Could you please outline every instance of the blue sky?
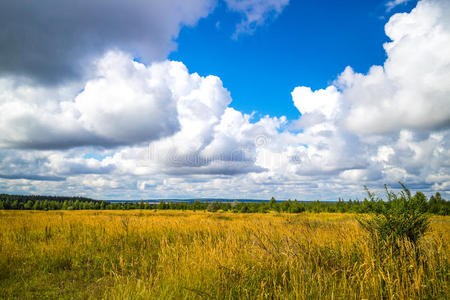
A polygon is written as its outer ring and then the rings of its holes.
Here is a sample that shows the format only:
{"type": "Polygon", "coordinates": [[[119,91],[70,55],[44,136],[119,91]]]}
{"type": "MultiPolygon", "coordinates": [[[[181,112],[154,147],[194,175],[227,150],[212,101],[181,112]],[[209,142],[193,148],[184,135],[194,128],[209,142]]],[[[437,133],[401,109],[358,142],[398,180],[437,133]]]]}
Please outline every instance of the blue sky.
{"type": "Polygon", "coordinates": [[[268,199],[330,200],[364,197],[363,184],[375,191],[383,191],[384,183],[395,188],[400,180],[413,190],[421,190],[429,194],[439,191],[447,199],[450,195],[450,3],[446,0],[325,1],[281,0],[169,0],[162,1],[120,0],[97,1],[78,0],[76,6],[53,0],[0,0],[0,38],[0,193],[78,195],[103,199],[193,198],[200,197],[268,199]]]}
{"type": "Polygon", "coordinates": [[[393,13],[410,10],[415,5],[413,0],[398,6],[390,12],[386,12],[385,1],[357,1],[353,0],[343,1],[303,1],[295,0],[290,2],[278,17],[269,19],[266,24],[260,27],[252,34],[242,35],[235,39],[231,38],[240,19],[240,15],[229,10],[224,3],[220,3],[213,13],[193,27],[183,27],[177,40],[178,49],[169,55],[170,59],[182,61],[189,69],[204,76],[211,74],[219,76],[230,91],[233,98],[233,107],[246,113],[257,111],[256,117],[268,114],[278,116],[284,115],[290,118],[298,118],[299,112],[292,104],[290,92],[300,84],[316,89],[326,87],[349,65],[357,72],[366,73],[372,65],[382,65],[386,57],[382,44],[389,40],[384,31],[385,22],[393,13]]]}

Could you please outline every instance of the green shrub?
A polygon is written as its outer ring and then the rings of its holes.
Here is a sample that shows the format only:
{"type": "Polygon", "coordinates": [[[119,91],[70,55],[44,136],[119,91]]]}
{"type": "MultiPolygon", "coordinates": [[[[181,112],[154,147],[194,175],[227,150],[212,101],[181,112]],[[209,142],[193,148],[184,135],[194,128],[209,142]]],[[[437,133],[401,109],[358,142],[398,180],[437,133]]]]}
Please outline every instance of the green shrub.
{"type": "MultiPolygon", "coordinates": [[[[429,218],[427,214],[427,201],[426,197],[423,193],[419,192],[412,196],[410,191],[401,183],[402,191],[396,194],[385,187],[387,195],[387,204],[378,206],[380,208],[375,214],[368,218],[364,219],[359,218],[358,221],[363,228],[370,233],[371,236],[390,243],[395,243],[402,239],[406,239],[415,244],[424,234],[427,230],[429,225],[429,218]]],[[[383,200],[372,193],[365,187],[371,201],[379,202],[383,200]]]]}

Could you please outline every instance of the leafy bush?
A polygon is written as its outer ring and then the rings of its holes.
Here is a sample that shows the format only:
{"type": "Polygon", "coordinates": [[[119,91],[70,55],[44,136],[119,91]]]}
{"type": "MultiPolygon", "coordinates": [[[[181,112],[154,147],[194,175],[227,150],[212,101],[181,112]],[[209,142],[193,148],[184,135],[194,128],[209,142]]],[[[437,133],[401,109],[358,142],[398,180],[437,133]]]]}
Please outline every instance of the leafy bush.
{"type": "MultiPolygon", "coordinates": [[[[385,187],[388,199],[386,205],[378,205],[379,208],[372,217],[364,219],[358,219],[358,221],[364,229],[370,233],[372,237],[376,237],[381,240],[394,243],[402,239],[406,239],[415,244],[423,235],[427,231],[429,224],[429,217],[427,214],[427,201],[426,197],[423,193],[419,192],[412,196],[410,191],[401,183],[402,191],[396,194],[385,187]]],[[[372,193],[365,187],[371,201],[379,202],[383,200],[372,193]]]]}

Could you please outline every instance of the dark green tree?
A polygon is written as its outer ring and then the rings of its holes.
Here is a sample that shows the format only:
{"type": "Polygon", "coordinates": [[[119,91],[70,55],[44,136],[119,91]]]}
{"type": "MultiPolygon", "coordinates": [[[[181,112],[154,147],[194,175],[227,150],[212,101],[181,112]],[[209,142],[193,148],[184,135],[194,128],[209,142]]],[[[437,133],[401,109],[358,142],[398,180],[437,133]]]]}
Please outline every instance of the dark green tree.
{"type": "Polygon", "coordinates": [[[207,211],[212,212],[214,212],[218,211],[220,207],[218,202],[217,200],[212,202],[211,202],[208,204],[207,211]]]}

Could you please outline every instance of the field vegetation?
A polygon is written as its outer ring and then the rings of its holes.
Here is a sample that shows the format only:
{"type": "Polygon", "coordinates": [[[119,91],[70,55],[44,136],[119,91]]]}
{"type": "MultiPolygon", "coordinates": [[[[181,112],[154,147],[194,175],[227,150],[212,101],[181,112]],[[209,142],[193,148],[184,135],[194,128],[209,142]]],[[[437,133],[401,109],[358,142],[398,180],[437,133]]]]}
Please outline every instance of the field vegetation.
{"type": "Polygon", "coordinates": [[[367,215],[348,213],[308,213],[291,214],[275,212],[247,214],[218,211],[137,210],[76,210],[44,211],[26,210],[20,211],[0,210],[0,298],[39,298],[184,299],[189,298],[204,299],[308,299],[312,298],[329,299],[449,299],[449,264],[450,216],[435,216],[426,219],[426,230],[415,241],[400,233],[393,238],[380,238],[379,231],[391,221],[392,211],[379,212],[378,221],[367,215]],[[372,230],[366,230],[362,223],[372,230]]]}

